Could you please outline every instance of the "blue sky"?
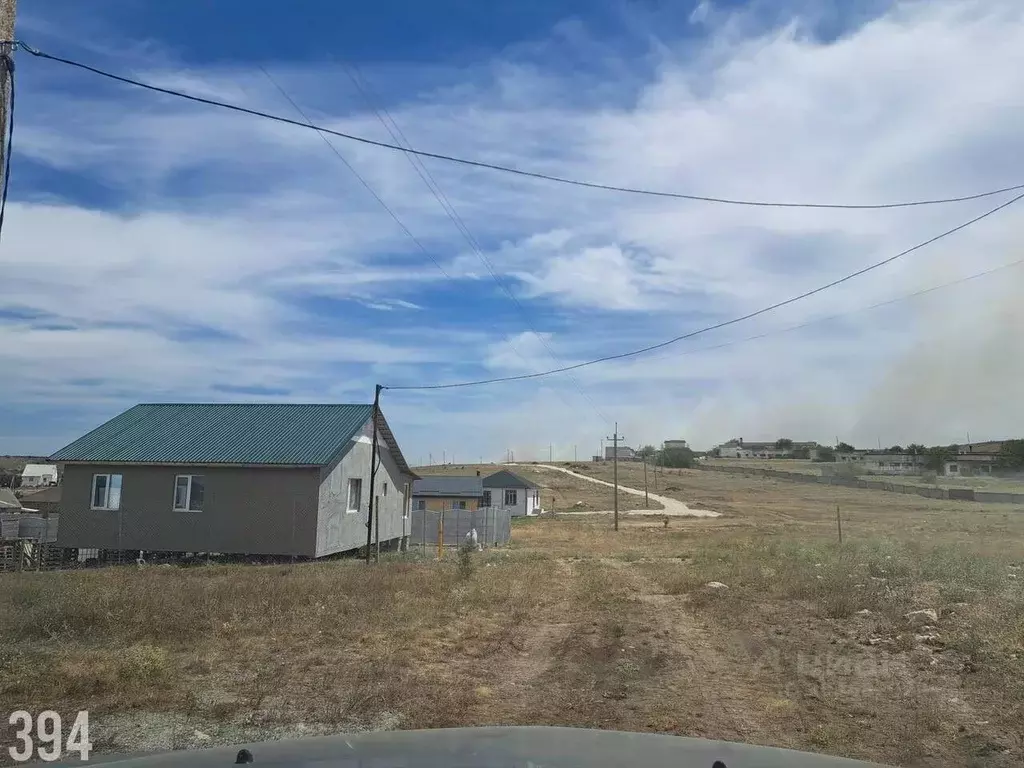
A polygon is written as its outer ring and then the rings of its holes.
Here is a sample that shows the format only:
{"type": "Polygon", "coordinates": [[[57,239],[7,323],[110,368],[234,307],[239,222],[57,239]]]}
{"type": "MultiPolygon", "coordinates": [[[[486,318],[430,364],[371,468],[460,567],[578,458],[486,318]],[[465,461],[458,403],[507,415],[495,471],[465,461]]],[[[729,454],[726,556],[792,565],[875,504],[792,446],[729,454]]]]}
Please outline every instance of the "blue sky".
{"type": "MultiPolygon", "coordinates": [[[[773,303],[890,255],[1001,202],[868,212],[748,209],[610,194],[429,161],[425,164],[496,274],[495,278],[402,154],[332,139],[335,146],[416,237],[416,245],[315,133],[135,90],[20,53],[11,200],[1,257],[0,328],[7,363],[0,405],[0,453],[50,452],[134,402],[184,400],[365,401],[378,383],[409,386],[532,372],[641,346],[773,303]]],[[[601,1],[303,3],[288,13],[267,0],[161,3],[53,0],[20,8],[18,37],[39,48],[159,84],[301,119],[275,82],[319,124],[377,139],[391,138],[371,104],[384,108],[415,148],[630,186],[749,198],[871,202],[971,193],[1024,180],[1018,132],[1024,116],[1024,8],[1012,0],[838,3],[601,1]]],[[[1019,259],[1022,212],[1011,209],[955,237],[818,297],[652,355],[535,381],[439,392],[386,392],[384,410],[413,463],[444,453],[459,460],[546,457],[549,443],[560,458],[593,453],[616,420],[631,443],[683,437],[702,447],[736,436],[877,442],[948,441],[1024,433],[1024,408],[1015,384],[1024,374],[1022,267],[915,301],[712,351],[702,348],[858,308],[1019,259]]]]}

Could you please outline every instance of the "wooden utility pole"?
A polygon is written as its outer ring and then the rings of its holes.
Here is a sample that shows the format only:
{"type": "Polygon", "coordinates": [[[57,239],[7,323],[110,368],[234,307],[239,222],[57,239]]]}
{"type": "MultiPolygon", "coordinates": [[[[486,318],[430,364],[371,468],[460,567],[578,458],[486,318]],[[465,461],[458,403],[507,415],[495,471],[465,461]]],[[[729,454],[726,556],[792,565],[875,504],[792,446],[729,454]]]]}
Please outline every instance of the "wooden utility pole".
{"type": "Polygon", "coordinates": [[[646,453],[644,453],[642,458],[643,458],[644,481],[645,503],[645,508],[649,508],[648,483],[647,472],[646,453]]]}
{"type": "Polygon", "coordinates": [[[836,508],[836,517],[838,532],[838,539],[840,544],[842,544],[843,537],[842,534],[842,523],[840,509],[840,507],[837,503],[836,508]]]}
{"type": "Polygon", "coordinates": [[[615,431],[612,437],[604,438],[613,441],[613,475],[614,497],[614,530],[619,531],[618,496],[617,463],[618,465],[618,442],[625,438],[617,433],[617,422],[615,422],[615,431]]]}
{"type": "Polygon", "coordinates": [[[0,41],[4,41],[0,49],[0,159],[6,158],[7,148],[7,124],[9,117],[8,110],[11,94],[11,71],[13,59],[15,32],[15,21],[17,0],[0,0],[0,41]]]}
{"type": "Polygon", "coordinates": [[[549,463],[553,463],[553,445],[549,443],[549,463]]]}

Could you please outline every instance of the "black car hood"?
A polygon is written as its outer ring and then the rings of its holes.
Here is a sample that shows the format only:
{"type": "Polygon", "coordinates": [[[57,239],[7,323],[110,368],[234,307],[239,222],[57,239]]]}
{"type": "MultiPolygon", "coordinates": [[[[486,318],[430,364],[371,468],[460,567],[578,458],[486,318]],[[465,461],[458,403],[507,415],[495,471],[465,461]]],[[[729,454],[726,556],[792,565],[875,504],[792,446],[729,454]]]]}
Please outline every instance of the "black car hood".
{"type": "MultiPolygon", "coordinates": [[[[473,728],[370,732],[133,756],[91,756],[89,762],[124,768],[230,768],[243,748],[251,755],[252,768],[476,768],[684,768],[712,768],[716,760],[730,768],[886,768],[878,764],[776,748],[654,734],[554,727],[483,727],[473,728]]],[[[73,760],[59,764],[68,767],[82,764],[73,760]]]]}

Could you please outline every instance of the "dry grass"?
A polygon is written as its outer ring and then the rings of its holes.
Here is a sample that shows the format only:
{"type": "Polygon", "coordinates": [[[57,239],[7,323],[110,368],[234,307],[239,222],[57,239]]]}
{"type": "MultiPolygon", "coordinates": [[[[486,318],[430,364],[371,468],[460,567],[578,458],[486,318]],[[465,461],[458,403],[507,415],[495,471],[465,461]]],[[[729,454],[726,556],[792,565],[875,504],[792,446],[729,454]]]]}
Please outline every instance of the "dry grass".
{"type": "Polygon", "coordinates": [[[1010,766],[1024,764],[1024,513],[859,490],[795,485],[698,471],[659,477],[660,488],[688,503],[719,509],[725,517],[710,520],[626,518],[616,533],[607,518],[536,518],[516,521],[511,547],[438,561],[393,555],[376,568],[349,561],[288,566],[132,567],[69,573],[5,574],[0,585],[0,707],[9,709],[89,709],[103,751],[136,749],[140,721],[172,731],[167,744],[196,747],[195,729],[225,741],[369,728],[497,724],[552,724],[663,732],[778,745],[903,765],[1010,766]],[[922,608],[935,609],[937,620],[922,626],[905,615],[922,608]],[[844,508],[844,544],[835,541],[834,504],[844,508]],[[128,717],[134,727],[114,737],[111,728],[128,717]]]}

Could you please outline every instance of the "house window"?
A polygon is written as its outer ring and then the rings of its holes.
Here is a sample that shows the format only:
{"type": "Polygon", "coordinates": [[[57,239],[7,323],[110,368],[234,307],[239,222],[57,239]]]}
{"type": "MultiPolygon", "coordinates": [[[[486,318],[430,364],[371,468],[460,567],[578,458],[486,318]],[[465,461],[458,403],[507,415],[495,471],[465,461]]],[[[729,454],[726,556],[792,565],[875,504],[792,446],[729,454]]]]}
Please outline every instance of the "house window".
{"type": "Polygon", "coordinates": [[[491,506],[491,490],[484,490],[482,497],[482,502],[484,506],[491,506]]]}
{"type": "Polygon", "coordinates": [[[205,492],[203,475],[177,475],[175,481],[173,507],[174,511],[202,511],[205,492]]]}
{"type": "Polygon", "coordinates": [[[383,491],[382,493],[383,497],[387,497],[388,487],[388,486],[387,482],[383,482],[383,491]]]}
{"type": "Polygon", "coordinates": [[[122,483],[122,474],[95,474],[92,479],[91,500],[91,509],[118,510],[120,506],[122,483]]]}
{"type": "Polygon", "coordinates": [[[413,504],[413,509],[416,510],[422,511],[426,509],[426,499],[414,499],[413,504]]]}
{"type": "Polygon", "coordinates": [[[451,509],[455,509],[464,510],[466,509],[466,501],[462,500],[457,501],[453,501],[451,509]]]}
{"type": "Polygon", "coordinates": [[[347,512],[355,512],[359,510],[361,502],[362,478],[353,478],[349,480],[347,512]]]}
{"type": "Polygon", "coordinates": [[[504,492],[504,506],[517,506],[517,489],[506,489],[504,492]]]}

